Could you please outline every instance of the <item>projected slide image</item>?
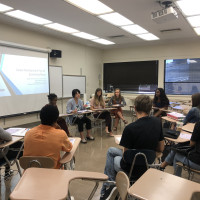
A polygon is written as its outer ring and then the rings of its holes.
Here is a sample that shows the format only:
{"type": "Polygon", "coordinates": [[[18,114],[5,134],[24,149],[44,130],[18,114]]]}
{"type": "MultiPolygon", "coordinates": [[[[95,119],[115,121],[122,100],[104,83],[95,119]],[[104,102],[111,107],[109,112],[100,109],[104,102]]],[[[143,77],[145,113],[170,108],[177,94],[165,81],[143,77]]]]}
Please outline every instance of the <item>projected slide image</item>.
{"type": "Polygon", "coordinates": [[[16,95],[36,94],[43,93],[47,93],[49,89],[48,82],[48,60],[44,58],[37,57],[21,56],[16,55],[2,54],[1,58],[0,73],[2,77],[0,80],[3,85],[1,83],[2,90],[4,92],[3,94],[0,90],[0,97],[1,95],[2,94],[9,95],[7,94],[13,93],[16,95]],[[8,89],[11,89],[10,93],[9,93],[8,89]],[[6,87],[6,85],[9,85],[9,88],[6,87]]]}
{"type": "Polygon", "coordinates": [[[1,76],[0,74],[0,97],[7,96],[11,96],[11,95],[8,89],[1,76]]]}

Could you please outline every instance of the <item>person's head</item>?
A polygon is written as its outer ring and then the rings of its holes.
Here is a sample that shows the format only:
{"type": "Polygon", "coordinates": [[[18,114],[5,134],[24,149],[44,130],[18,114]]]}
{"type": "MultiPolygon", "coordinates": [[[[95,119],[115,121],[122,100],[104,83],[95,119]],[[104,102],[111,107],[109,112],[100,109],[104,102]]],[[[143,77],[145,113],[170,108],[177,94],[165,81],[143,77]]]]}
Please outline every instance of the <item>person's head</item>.
{"type": "Polygon", "coordinates": [[[47,105],[43,107],[40,112],[40,116],[41,124],[45,125],[49,125],[50,126],[54,124],[57,120],[59,116],[59,112],[57,107],[52,105],[47,105]]]}
{"type": "Polygon", "coordinates": [[[163,88],[157,88],[155,92],[154,101],[158,100],[159,98],[162,104],[162,102],[168,103],[167,102],[169,101],[167,97],[163,88]]]}
{"type": "Polygon", "coordinates": [[[95,92],[95,97],[97,98],[101,98],[102,96],[102,89],[101,88],[97,88],[95,92]]]}
{"type": "Polygon", "coordinates": [[[114,96],[118,98],[121,96],[121,92],[119,88],[116,88],[114,92],[114,96]]]}
{"type": "Polygon", "coordinates": [[[97,107],[99,105],[104,106],[104,103],[102,95],[102,89],[101,88],[97,88],[95,92],[94,101],[94,103],[97,107]]]}
{"type": "Polygon", "coordinates": [[[134,102],[134,104],[136,112],[140,113],[144,113],[149,115],[150,112],[152,108],[152,101],[150,97],[146,95],[140,95],[138,96],[137,96],[134,102]]]}
{"type": "Polygon", "coordinates": [[[57,100],[57,95],[53,93],[50,93],[48,96],[48,100],[50,105],[56,106],[57,100]]]}
{"type": "Polygon", "coordinates": [[[80,90],[79,89],[75,89],[73,90],[72,91],[72,97],[74,98],[78,98],[76,99],[80,98],[80,90]]]}
{"type": "Polygon", "coordinates": [[[200,93],[196,93],[192,95],[192,107],[198,107],[200,110],[200,93]]]}

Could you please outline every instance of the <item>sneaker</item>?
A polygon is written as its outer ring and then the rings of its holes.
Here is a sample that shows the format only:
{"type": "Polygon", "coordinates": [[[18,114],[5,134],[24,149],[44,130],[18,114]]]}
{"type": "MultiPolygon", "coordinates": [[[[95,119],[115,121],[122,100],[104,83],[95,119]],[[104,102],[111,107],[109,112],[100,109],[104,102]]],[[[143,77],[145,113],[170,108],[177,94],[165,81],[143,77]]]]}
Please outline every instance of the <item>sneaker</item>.
{"type": "Polygon", "coordinates": [[[108,189],[107,188],[105,192],[100,198],[100,200],[109,200],[112,195],[117,188],[116,189],[116,185],[111,185],[108,189]]]}
{"type": "Polygon", "coordinates": [[[81,143],[87,144],[85,143],[87,143],[87,140],[85,139],[81,139],[81,143]]]}
{"type": "Polygon", "coordinates": [[[95,138],[91,136],[87,136],[86,139],[89,140],[94,140],[95,138]]]}

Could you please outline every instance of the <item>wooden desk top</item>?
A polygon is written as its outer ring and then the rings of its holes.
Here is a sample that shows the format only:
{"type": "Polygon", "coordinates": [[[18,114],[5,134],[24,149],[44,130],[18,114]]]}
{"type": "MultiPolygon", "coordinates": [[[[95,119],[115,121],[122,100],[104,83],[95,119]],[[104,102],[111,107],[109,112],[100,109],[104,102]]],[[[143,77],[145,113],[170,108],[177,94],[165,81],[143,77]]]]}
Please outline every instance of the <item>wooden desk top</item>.
{"type": "Polygon", "coordinates": [[[163,172],[155,169],[148,169],[128,190],[128,192],[130,195],[139,199],[146,200],[189,200],[191,197],[193,192],[195,192],[200,191],[200,184],[181,178],[168,173],[163,172]]]}
{"type": "Polygon", "coordinates": [[[118,108],[110,107],[108,107],[106,108],[93,109],[93,111],[103,111],[101,112],[105,111],[114,110],[118,108]]]}
{"type": "Polygon", "coordinates": [[[165,116],[161,118],[163,119],[170,122],[175,122],[176,124],[177,120],[175,120],[167,116],[165,116]]]}
{"type": "Polygon", "coordinates": [[[79,171],[65,170],[54,169],[34,168],[28,168],[24,173],[22,177],[13,191],[10,196],[10,199],[15,200],[41,199],[42,200],[48,199],[49,200],[57,200],[66,199],[68,194],[68,189],[70,181],[76,179],[95,180],[106,181],[108,178],[105,174],[96,172],[79,171]]]}
{"type": "Polygon", "coordinates": [[[8,142],[1,144],[0,145],[0,149],[11,145],[23,139],[23,137],[13,136],[12,135],[12,140],[8,142]]]}
{"type": "Polygon", "coordinates": [[[64,164],[70,162],[74,155],[78,147],[81,140],[79,137],[75,137],[75,139],[74,137],[75,141],[72,148],[70,152],[66,152],[63,156],[60,161],[61,164],[64,164]]]}
{"type": "Polygon", "coordinates": [[[178,138],[176,139],[165,137],[166,140],[167,138],[167,140],[172,142],[181,143],[190,141],[191,136],[192,134],[188,132],[184,131],[181,131],[181,132],[178,138]],[[186,135],[185,136],[185,137],[182,136],[186,135]]]}
{"type": "Polygon", "coordinates": [[[81,115],[90,113],[94,112],[91,110],[81,110],[83,111],[79,111],[76,113],[67,113],[59,114],[59,117],[65,117],[73,115],[81,115]]]}
{"type": "Polygon", "coordinates": [[[195,123],[189,123],[185,125],[182,127],[182,130],[192,133],[194,129],[195,123]]]}

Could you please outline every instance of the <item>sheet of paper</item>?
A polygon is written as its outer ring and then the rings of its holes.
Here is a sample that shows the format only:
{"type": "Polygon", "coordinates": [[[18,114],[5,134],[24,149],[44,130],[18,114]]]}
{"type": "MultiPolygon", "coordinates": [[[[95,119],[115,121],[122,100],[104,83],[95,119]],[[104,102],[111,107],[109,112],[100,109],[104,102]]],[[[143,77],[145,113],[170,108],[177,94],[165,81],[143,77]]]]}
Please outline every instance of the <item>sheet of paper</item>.
{"type": "Polygon", "coordinates": [[[5,131],[7,131],[13,136],[20,136],[24,137],[26,133],[29,129],[27,128],[10,128],[5,131]]]}
{"type": "Polygon", "coordinates": [[[121,139],[121,136],[119,136],[118,138],[117,136],[117,140],[120,144],[121,139]]]}
{"type": "Polygon", "coordinates": [[[75,139],[73,138],[69,138],[69,139],[72,144],[73,145],[75,141],[75,139]]]}
{"type": "Polygon", "coordinates": [[[191,134],[180,133],[180,138],[185,139],[186,139],[190,140],[191,138],[191,134]]]}

